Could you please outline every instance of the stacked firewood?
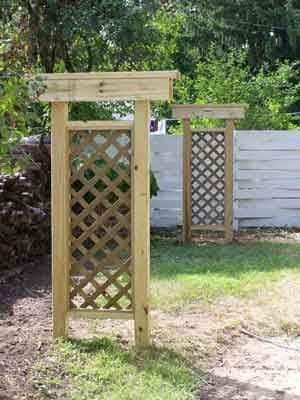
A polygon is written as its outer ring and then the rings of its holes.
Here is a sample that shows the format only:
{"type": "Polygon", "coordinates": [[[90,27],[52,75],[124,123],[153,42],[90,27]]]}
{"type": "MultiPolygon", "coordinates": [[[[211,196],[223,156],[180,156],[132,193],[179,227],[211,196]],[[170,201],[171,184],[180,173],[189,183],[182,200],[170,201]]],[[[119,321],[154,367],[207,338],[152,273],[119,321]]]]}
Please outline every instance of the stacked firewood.
{"type": "Polygon", "coordinates": [[[36,257],[50,253],[51,244],[50,237],[50,200],[51,184],[50,180],[51,174],[51,161],[49,151],[42,138],[38,144],[21,146],[19,150],[26,153],[31,159],[23,172],[12,175],[0,175],[0,275],[10,274],[14,270],[35,261],[36,257]]]}

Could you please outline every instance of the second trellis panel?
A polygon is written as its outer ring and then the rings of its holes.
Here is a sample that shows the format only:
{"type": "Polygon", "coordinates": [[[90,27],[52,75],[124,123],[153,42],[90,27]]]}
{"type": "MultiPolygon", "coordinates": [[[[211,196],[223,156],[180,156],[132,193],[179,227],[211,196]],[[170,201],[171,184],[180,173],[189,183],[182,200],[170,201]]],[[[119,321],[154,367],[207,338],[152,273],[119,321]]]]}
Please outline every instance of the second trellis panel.
{"type": "Polygon", "coordinates": [[[191,191],[191,220],[192,227],[203,226],[218,228],[222,229],[224,226],[224,212],[225,206],[224,202],[225,188],[225,130],[213,130],[209,131],[203,130],[193,130],[191,132],[191,163],[190,167],[191,191]]]}
{"type": "Polygon", "coordinates": [[[191,241],[193,231],[201,230],[224,231],[226,240],[230,242],[233,238],[233,143],[234,119],[244,118],[247,106],[238,104],[216,105],[212,104],[204,105],[185,105],[172,105],[173,117],[183,120],[184,139],[183,152],[183,242],[191,241]],[[202,118],[225,119],[225,128],[218,128],[206,129],[202,128],[192,129],[190,118],[202,118]]]}
{"type": "Polygon", "coordinates": [[[187,241],[191,239],[193,231],[201,230],[227,231],[227,239],[230,234],[230,227],[226,223],[226,218],[230,206],[226,201],[230,196],[226,195],[226,191],[230,178],[228,171],[231,167],[230,161],[226,155],[225,145],[226,129],[191,129],[188,120],[184,124],[184,155],[183,159],[184,165],[184,236],[187,241]],[[228,178],[225,181],[225,174],[228,178]]]}

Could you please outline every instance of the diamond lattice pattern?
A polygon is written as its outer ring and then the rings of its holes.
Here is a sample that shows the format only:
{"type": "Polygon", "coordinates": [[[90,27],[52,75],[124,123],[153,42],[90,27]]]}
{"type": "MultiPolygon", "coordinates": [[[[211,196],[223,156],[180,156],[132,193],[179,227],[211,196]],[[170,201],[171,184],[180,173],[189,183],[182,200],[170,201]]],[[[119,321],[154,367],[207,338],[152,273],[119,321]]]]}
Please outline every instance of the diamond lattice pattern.
{"type": "Polygon", "coordinates": [[[224,180],[225,170],[225,133],[220,131],[216,132],[194,132],[192,134],[191,180],[191,203],[192,213],[191,211],[192,224],[197,225],[215,225],[224,224],[224,188],[225,184],[224,180]]]}
{"type": "Polygon", "coordinates": [[[127,310],[132,309],[131,276],[130,229],[130,168],[131,138],[130,131],[73,131],[70,136],[71,190],[71,235],[70,308],[81,308],[127,310]]]}

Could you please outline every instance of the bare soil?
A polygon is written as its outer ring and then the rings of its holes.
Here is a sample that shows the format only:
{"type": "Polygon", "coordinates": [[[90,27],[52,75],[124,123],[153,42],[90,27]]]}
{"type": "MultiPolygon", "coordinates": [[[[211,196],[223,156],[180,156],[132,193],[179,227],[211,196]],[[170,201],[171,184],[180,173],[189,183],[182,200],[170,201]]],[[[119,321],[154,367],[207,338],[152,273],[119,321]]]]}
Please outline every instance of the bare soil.
{"type": "MultiPolygon", "coordinates": [[[[203,385],[195,395],[196,400],[300,400],[300,289],[294,282],[287,279],[282,281],[270,292],[264,292],[251,299],[242,299],[226,298],[210,304],[193,304],[183,310],[168,312],[153,311],[152,315],[153,325],[153,341],[155,345],[170,347],[180,352],[198,373],[203,385]],[[271,344],[249,337],[240,332],[244,328],[275,343],[271,344]],[[290,349],[281,348],[277,344],[290,347],[290,349]]],[[[43,359],[52,341],[51,314],[50,257],[45,257],[34,265],[24,269],[22,274],[7,282],[0,284],[0,400],[40,400],[46,398],[32,386],[30,377],[32,365],[39,359],[43,359]]],[[[126,321],[108,321],[90,323],[74,321],[71,326],[71,335],[82,339],[106,335],[112,337],[125,345],[131,345],[133,341],[133,323],[126,321]]],[[[284,238],[289,241],[300,241],[300,234],[294,231],[284,238]]],[[[284,241],[281,235],[273,235],[273,240],[284,241]]],[[[267,234],[266,240],[272,239],[267,234]]]]}
{"type": "Polygon", "coordinates": [[[273,339],[275,344],[283,344],[292,350],[284,349],[272,344],[250,339],[241,340],[223,356],[219,358],[210,372],[209,376],[210,384],[203,389],[199,398],[202,400],[240,400],[244,399],[251,400],[293,400],[300,399],[300,339],[282,338],[273,339]],[[299,349],[298,352],[294,350],[295,347],[299,349]]]}
{"type": "Polygon", "coordinates": [[[0,285],[0,400],[26,399],[39,399],[40,397],[38,393],[34,391],[29,381],[29,376],[30,370],[34,362],[41,357],[48,347],[51,341],[51,316],[50,273],[50,258],[43,258],[39,262],[24,269],[24,272],[20,276],[0,285]]]}

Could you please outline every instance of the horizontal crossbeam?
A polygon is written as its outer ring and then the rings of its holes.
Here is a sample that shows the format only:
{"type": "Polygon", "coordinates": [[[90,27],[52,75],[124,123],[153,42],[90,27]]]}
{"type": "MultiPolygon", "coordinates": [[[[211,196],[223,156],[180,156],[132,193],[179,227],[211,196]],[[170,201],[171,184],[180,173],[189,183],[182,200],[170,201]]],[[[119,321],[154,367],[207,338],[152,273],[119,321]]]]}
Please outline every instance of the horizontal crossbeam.
{"type": "Polygon", "coordinates": [[[68,313],[68,317],[72,319],[110,319],[108,318],[115,319],[119,319],[130,320],[134,319],[134,316],[132,311],[107,310],[93,310],[87,309],[85,310],[70,310],[68,313]]]}
{"type": "Polygon", "coordinates": [[[181,119],[187,119],[199,117],[200,118],[226,119],[241,119],[245,118],[246,108],[247,110],[248,106],[244,104],[229,104],[217,105],[213,104],[201,105],[188,105],[176,105],[172,106],[172,114],[174,118],[181,119]]]}
{"type": "Polygon", "coordinates": [[[172,85],[174,79],[178,79],[179,75],[177,71],[152,71],[147,72],[131,72],[89,73],[69,74],[71,73],[48,74],[42,74],[37,77],[42,81],[44,89],[38,98],[42,101],[55,102],[102,101],[158,100],[170,100],[173,94],[172,85]]]}
{"type": "Polygon", "coordinates": [[[129,130],[133,128],[133,121],[116,120],[114,121],[102,121],[98,120],[100,121],[69,121],[67,124],[67,128],[71,131],[81,130],[79,131],[89,130],[129,130]]]}

